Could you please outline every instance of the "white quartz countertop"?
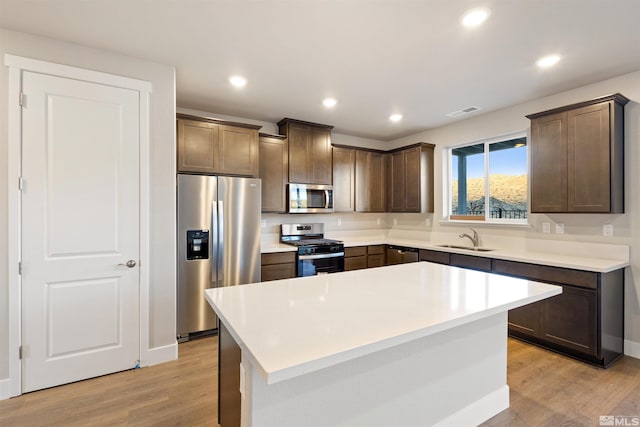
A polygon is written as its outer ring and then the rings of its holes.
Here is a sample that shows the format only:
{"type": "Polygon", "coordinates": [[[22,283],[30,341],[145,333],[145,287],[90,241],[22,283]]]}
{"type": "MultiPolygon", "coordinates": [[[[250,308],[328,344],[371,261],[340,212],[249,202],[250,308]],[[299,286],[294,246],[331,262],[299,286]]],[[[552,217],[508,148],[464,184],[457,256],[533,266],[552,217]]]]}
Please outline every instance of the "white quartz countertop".
{"type": "Polygon", "coordinates": [[[207,289],[204,296],[267,383],[275,383],[433,334],[561,293],[561,288],[557,286],[448,266],[421,262],[231,287],[207,289]]]}
{"type": "MultiPolygon", "coordinates": [[[[386,243],[392,245],[405,246],[426,249],[483,257],[536,264],[550,266],[596,272],[605,273],[617,270],[626,267],[630,265],[628,260],[612,259],[601,258],[555,253],[551,251],[545,252],[537,250],[521,249],[511,248],[508,250],[504,250],[498,247],[489,247],[490,251],[483,252],[464,249],[441,247],[447,242],[437,243],[427,243],[418,241],[402,240],[397,239],[386,243]]],[[[550,241],[549,245],[554,245],[550,241]]]]}
{"type": "MultiPolygon", "coordinates": [[[[341,239],[337,237],[331,237],[343,241],[346,247],[386,244],[432,250],[513,261],[602,273],[614,271],[629,266],[628,253],[626,259],[610,259],[602,256],[607,255],[595,251],[593,256],[584,256],[584,254],[571,254],[555,252],[551,250],[545,251],[536,248],[532,249],[514,248],[503,249],[497,246],[486,247],[492,251],[483,252],[439,246],[452,243],[450,242],[427,242],[420,240],[412,240],[393,238],[378,239],[372,238],[353,238],[341,239]]],[[[274,243],[275,244],[264,245],[261,249],[263,253],[272,252],[295,251],[295,247],[289,245],[274,243]]],[[[460,246],[465,246],[465,242],[457,242],[460,246]]],[[[550,240],[549,245],[555,245],[550,240]]]]}

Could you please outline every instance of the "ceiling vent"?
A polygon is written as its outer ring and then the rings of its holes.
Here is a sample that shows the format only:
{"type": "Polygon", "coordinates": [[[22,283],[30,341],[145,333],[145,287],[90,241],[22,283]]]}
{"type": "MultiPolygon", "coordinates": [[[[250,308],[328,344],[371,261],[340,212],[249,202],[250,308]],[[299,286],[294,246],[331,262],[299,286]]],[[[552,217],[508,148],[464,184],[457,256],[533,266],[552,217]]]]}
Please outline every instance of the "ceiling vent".
{"type": "Polygon", "coordinates": [[[472,113],[473,112],[480,110],[480,108],[475,106],[470,106],[465,108],[446,114],[447,117],[453,117],[453,118],[472,113]]]}

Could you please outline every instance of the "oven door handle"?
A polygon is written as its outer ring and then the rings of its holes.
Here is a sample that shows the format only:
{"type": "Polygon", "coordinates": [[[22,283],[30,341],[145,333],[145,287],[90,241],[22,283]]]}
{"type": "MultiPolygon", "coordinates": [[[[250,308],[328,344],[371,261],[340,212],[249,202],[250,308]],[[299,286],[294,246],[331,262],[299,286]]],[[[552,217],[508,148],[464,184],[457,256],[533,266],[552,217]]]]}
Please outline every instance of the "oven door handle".
{"type": "Polygon", "coordinates": [[[298,258],[300,260],[304,260],[323,259],[344,256],[344,252],[340,252],[336,253],[325,254],[311,255],[299,255],[298,258]]]}

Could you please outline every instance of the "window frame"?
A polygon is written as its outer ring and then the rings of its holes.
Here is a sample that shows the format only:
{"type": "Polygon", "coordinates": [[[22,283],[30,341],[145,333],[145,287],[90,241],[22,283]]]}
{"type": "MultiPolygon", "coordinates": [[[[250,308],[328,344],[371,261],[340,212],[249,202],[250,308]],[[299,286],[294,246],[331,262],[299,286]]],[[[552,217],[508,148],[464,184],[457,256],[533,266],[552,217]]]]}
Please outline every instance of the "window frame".
{"type": "Polygon", "coordinates": [[[527,131],[520,131],[502,135],[444,147],[444,154],[446,165],[444,169],[444,175],[443,207],[444,205],[442,222],[454,224],[495,225],[520,226],[530,226],[529,220],[530,216],[530,190],[529,186],[530,176],[530,138],[527,131]],[[527,218],[522,219],[490,218],[490,196],[490,181],[489,177],[490,159],[490,153],[489,146],[495,143],[507,141],[520,138],[526,138],[527,144],[526,166],[527,182],[527,218]],[[468,215],[452,215],[452,203],[453,199],[452,192],[453,177],[452,158],[454,149],[480,144],[484,144],[484,186],[485,210],[484,217],[468,215]]]}

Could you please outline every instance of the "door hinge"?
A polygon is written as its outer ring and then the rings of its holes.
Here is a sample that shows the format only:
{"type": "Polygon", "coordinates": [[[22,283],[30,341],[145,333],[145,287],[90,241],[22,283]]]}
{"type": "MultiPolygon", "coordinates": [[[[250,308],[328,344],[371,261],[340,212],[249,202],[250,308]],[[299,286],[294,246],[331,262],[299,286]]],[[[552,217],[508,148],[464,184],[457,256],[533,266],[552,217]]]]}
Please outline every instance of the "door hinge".
{"type": "Polygon", "coordinates": [[[25,103],[25,94],[22,92],[20,92],[19,97],[19,105],[22,107],[24,107],[25,103]]]}
{"type": "Polygon", "coordinates": [[[19,191],[23,191],[24,187],[24,179],[23,177],[19,177],[18,182],[18,187],[19,191]]]}
{"type": "Polygon", "coordinates": [[[23,353],[22,348],[22,346],[19,346],[19,359],[22,360],[23,353]]]}
{"type": "Polygon", "coordinates": [[[18,271],[19,275],[22,275],[22,264],[20,261],[18,264],[18,271]]]}

